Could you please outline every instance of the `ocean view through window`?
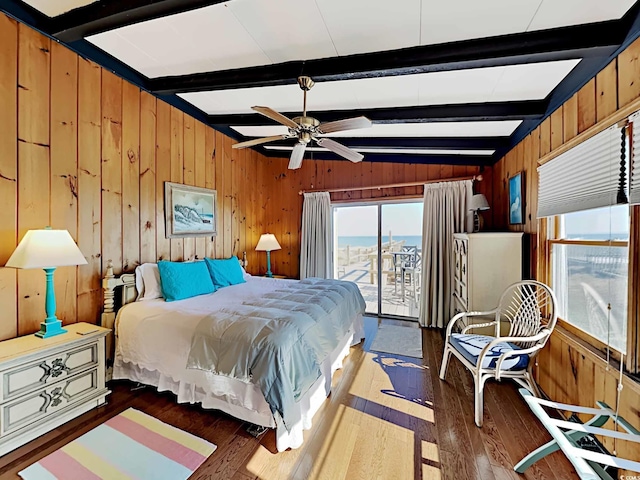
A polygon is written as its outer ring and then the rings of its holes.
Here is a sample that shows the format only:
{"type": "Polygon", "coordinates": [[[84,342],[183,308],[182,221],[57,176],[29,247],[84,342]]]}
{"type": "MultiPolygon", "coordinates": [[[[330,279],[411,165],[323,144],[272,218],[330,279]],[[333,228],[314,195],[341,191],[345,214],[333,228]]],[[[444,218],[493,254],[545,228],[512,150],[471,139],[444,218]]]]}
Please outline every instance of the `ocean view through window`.
{"type": "Polygon", "coordinates": [[[622,353],[626,352],[629,251],[629,206],[623,205],[609,207],[561,215],[556,225],[557,232],[551,242],[551,254],[552,284],[558,300],[560,318],[622,353]]]}

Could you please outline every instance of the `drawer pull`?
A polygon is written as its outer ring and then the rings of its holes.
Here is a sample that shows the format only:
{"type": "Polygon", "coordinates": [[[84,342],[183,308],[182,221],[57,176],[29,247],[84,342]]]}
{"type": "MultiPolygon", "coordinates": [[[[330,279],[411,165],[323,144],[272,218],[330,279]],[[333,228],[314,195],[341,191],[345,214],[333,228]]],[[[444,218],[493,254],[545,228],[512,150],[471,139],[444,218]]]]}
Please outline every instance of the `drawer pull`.
{"type": "Polygon", "coordinates": [[[63,359],[61,358],[57,358],[52,361],[52,364],[48,373],[53,377],[55,378],[59,376],[63,373],[69,371],[69,368],[64,364],[63,363],[63,359]]]}
{"type": "MultiPolygon", "coordinates": [[[[62,395],[63,395],[61,387],[56,387],[51,393],[50,400],[50,404],[54,407],[58,406],[62,401],[62,395]]],[[[47,410],[45,407],[45,411],[47,410]]]]}

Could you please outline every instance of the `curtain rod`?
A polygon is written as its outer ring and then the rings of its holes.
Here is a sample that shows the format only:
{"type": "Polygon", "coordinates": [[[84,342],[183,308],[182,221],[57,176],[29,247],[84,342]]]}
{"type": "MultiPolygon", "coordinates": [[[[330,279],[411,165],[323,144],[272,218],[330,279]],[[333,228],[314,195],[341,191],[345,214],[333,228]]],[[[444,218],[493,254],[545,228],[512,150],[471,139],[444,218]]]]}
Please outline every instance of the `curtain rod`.
{"type": "Polygon", "coordinates": [[[482,175],[473,175],[475,176],[454,177],[421,181],[380,185],[361,187],[350,187],[330,189],[319,189],[301,190],[298,192],[300,196],[304,193],[321,192],[327,192],[332,193],[337,192],[354,191],[371,190],[387,188],[395,188],[404,187],[421,186],[426,184],[467,180],[482,181],[483,179],[482,175]]]}

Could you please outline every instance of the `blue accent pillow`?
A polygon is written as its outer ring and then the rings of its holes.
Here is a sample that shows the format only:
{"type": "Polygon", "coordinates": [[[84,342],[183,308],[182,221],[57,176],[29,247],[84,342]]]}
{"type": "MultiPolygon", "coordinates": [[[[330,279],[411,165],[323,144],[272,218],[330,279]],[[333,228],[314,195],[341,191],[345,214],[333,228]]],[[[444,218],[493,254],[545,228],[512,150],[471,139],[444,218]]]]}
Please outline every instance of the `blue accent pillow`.
{"type": "Polygon", "coordinates": [[[228,259],[213,259],[205,258],[205,262],[208,268],[215,287],[219,288],[244,283],[246,282],[240,263],[236,257],[232,257],[228,259]]]}
{"type": "Polygon", "coordinates": [[[200,261],[196,262],[179,262],[161,261],[157,263],[161,281],[161,287],[164,298],[168,302],[190,298],[196,296],[215,292],[216,289],[213,283],[207,267],[205,263],[200,261]]]}

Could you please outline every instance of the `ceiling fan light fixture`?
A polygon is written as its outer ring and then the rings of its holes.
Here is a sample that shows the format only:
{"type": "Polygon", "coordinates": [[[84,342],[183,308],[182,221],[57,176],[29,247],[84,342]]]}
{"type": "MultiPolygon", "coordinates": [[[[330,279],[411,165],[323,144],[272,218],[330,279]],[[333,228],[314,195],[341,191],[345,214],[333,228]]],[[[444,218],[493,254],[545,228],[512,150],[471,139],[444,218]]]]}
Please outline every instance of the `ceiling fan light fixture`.
{"type": "Polygon", "coordinates": [[[331,133],[340,131],[371,127],[371,121],[365,117],[358,117],[322,123],[317,119],[306,114],[306,93],[314,86],[314,82],[309,76],[299,76],[297,81],[304,94],[303,108],[302,115],[291,119],[268,107],[254,105],[253,110],[287,127],[288,135],[283,135],[256,139],[243,142],[233,145],[233,148],[244,148],[289,138],[297,138],[298,142],[293,149],[288,168],[293,169],[300,168],[307,145],[313,141],[352,162],[358,162],[364,159],[363,155],[339,143],[329,139],[318,137],[322,134],[331,133]]]}

